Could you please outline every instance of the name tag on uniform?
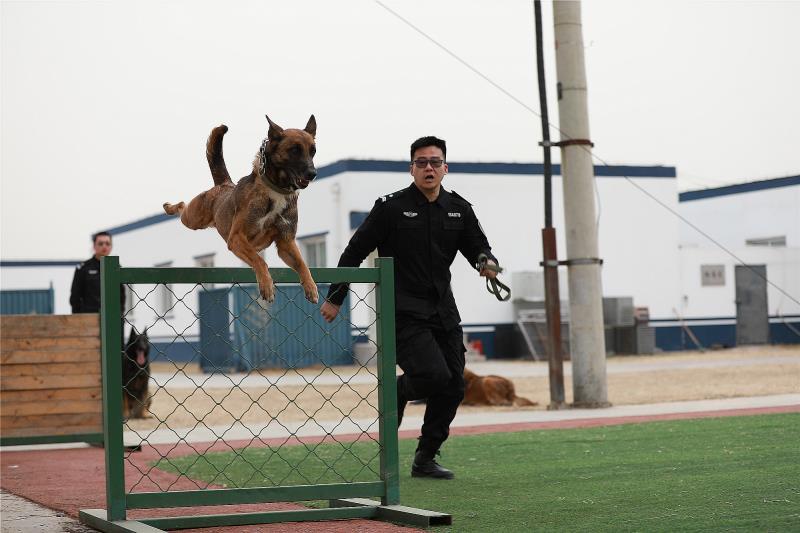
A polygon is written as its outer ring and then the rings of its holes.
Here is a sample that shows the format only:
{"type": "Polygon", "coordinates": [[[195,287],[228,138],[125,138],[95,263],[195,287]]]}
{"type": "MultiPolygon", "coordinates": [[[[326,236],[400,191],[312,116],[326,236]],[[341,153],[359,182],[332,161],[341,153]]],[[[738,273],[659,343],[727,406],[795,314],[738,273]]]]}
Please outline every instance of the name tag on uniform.
{"type": "Polygon", "coordinates": [[[461,213],[459,212],[448,212],[448,217],[455,218],[459,218],[461,217],[461,213]]]}
{"type": "Polygon", "coordinates": [[[402,213],[407,217],[412,218],[417,216],[418,214],[417,212],[413,212],[407,211],[402,213]]]}
{"type": "Polygon", "coordinates": [[[100,272],[97,270],[87,270],[88,274],[93,274],[91,275],[97,274],[100,272]]]}

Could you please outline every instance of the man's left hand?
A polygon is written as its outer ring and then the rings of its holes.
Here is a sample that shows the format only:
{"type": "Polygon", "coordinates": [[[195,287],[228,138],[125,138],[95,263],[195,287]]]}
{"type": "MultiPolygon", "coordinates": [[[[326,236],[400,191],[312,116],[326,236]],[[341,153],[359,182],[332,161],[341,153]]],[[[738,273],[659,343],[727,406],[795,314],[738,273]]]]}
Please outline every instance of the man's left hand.
{"type": "MultiPolygon", "coordinates": [[[[488,279],[495,279],[497,275],[497,272],[488,268],[484,267],[484,268],[480,270],[479,275],[488,279]]],[[[492,265],[496,266],[496,264],[493,260],[489,259],[486,261],[486,265],[492,265]]]]}

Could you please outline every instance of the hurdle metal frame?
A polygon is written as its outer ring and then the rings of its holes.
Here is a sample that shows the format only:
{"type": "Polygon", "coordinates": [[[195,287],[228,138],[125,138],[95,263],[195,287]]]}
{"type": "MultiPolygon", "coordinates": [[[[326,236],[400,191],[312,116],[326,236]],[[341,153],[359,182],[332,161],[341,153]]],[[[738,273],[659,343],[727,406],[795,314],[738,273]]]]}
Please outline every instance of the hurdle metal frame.
{"type": "MultiPolygon", "coordinates": [[[[312,268],[313,279],[321,283],[376,283],[378,405],[380,481],[368,482],[157,492],[127,493],[125,488],[122,401],[121,359],[119,351],[122,341],[120,327],[121,305],[119,288],[121,284],[250,283],[257,281],[251,268],[120,268],[118,256],[107,256],[101,261],[101,320],[105,458],[106,474],[106,509],[80,510],[80,521],[103,532],[150,532],[170,529],[261,524],[282,522],[355,518],[375,518],[421,526],[451,524],[450,515],[400,505],[397,422],[394,283],[394,269],[392,258],[378,258],[374,268],[312,268]],[[203,515],[127,520],[127,510],[296,501],[329,500],[330,508],[250,513],[203,515]],[[380,501],[368,498],[379,497],[380,501]]],[[[292,269],[270,269],[274,283],[299,283],[299,277],[292,269]]]]}

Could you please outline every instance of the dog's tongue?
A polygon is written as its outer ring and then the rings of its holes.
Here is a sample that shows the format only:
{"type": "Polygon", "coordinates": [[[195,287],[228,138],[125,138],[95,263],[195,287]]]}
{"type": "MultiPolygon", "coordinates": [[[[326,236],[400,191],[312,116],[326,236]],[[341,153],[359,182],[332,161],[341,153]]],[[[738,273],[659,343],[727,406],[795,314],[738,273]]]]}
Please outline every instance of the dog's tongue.
{"type": "Polygon", "coordinates": [[[141,367],[145,366],[146,360],[146,356],[144,352],[144,351],[139,350],[137,356],[137,364],[141,367]]]}

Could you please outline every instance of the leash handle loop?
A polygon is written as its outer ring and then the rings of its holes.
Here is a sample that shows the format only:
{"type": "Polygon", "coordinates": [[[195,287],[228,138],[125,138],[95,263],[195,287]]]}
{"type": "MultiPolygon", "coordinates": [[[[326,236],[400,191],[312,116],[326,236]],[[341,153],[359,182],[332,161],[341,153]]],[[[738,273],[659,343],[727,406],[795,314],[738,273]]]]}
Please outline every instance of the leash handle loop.
{"type": "MultiPolygon", "coordinates": [[[[486,285],[487,291],[495,296],[500,301],[508,301],[511,295],[511,291],[509,287],[496,278],[492,279],[486,277],[486,285]],[[505,295],[501,294],[505,290],[505,295]]],[[[485,269],[493,271],[499,274],[503,272],[503,268],[498,265],[489,262],[487,254],[481,253],[478,257],[475,267],[479,272],[485,269]]]]}

